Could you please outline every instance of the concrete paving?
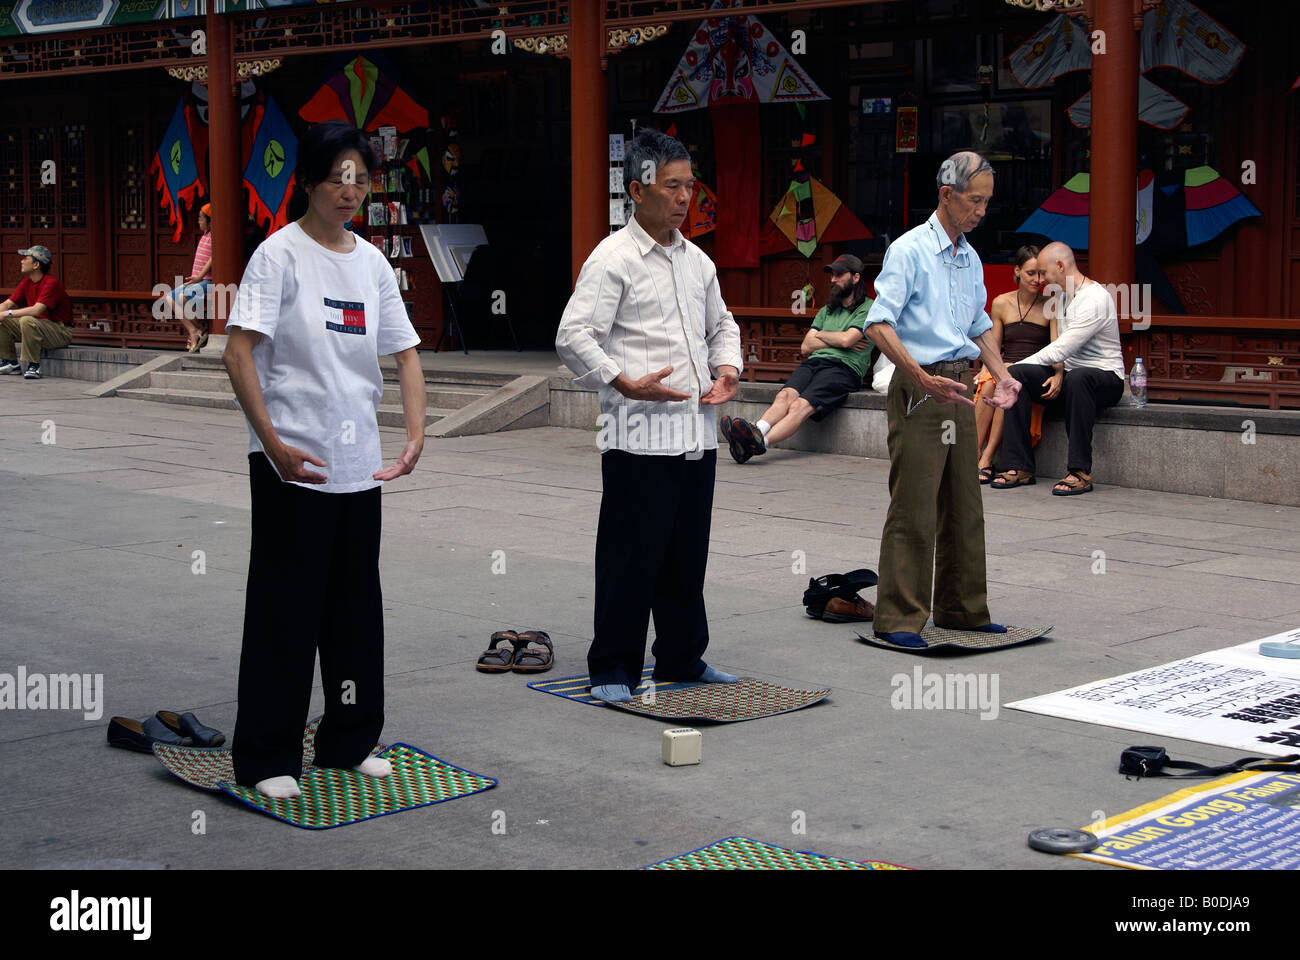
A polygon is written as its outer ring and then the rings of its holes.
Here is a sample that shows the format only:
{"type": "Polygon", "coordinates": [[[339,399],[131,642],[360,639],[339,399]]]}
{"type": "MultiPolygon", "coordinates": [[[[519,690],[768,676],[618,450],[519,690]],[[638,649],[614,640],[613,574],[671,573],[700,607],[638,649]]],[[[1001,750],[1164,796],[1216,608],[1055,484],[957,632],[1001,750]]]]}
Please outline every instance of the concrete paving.
{"type": "MultiPolygon", "coordinates": [[[[1056,623],[1051,639],[1022,648],[935,662],[859,644],[855,627],[807,620],[798,602],[809,576],[876,564],[887,498],[887,462],[780,450],[742,466],[720,459],[707,596],[712,627],[711,664],[781,684],[835,688],[826,703],[777,718],[703,728],[703,764],[673,769],[660,763],[660,734],[669,724],[530,692],[522,675],[479,675],[472,665],[494,629],[545,628],[558,644],[555,677],[584,672],[592,612],[593,552],[600,479],[594,433],[551,427],[429,442],[417,472],[385,487],[383,563],[388,713],[385,740],[410,742],[448,761],[501,780],[489,793],[323,833],[295,829],[175,781],[153,758],[106,747],[105,728],[112,714],[144,718],[159,709],[195,710],[206,723],[232,732],[249,535],[246,428],[239,412],[84,396],[85,382],[0,377],[0,474],[5,560],[0,566],[0,672],[104,674],[103,717],[87,720],[79,710],[0,711],[0,866],[113,865],[208,867],[634,868],[735,835],[852,859],[880,859],[916,867],[1109,869],[1032,852],[1024,839],[1037,826],[1079,826],[1170,793],[1167,783],[1127,781],[1115,772],[1119,751],[1144,735],[1007,710],[982,720],[977,710],[893,710],[891,679],[913,671],[995,674],[1002,703],[1280,632],[1300,624],[1300,509],[1104,486],[1088,497],[1052,498],[1049,485],[985,494],[991,610],[998,621],[1056,623]],[[1092,573],[1095,550],[1106,551],[1105,575],[1092,573]],[[206,834],[192,832],[195,810],[206,815],[206,834]],[[505,572],[493,573],[494,551],[504,551],[505,572]]],[[[1224,763],[1236,751],[1164,740],[1174,757],[1224,763]]],[[[401,449],[401,431],[383,430],[388,461],[401,449]]]]}

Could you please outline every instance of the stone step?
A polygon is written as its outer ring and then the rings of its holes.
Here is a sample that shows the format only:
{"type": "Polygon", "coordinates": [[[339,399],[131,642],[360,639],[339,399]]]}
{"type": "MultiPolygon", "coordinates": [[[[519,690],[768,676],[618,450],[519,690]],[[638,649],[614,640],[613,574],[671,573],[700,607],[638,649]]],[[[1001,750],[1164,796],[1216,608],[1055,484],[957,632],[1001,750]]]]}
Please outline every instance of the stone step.
{"type": "Polygon", "coordinates": [[[149,387],[152,388],[231,393],[230,379],[224,370],[217,372],[204,369],[184,372],[175,372],[155,371],[150,376],[149,387]]]}
{"type": "MultiPolygon", "coordinates": [[[[426,382],[469,389],[477,387],[494,388],[502,386],[514,380],[517,375],[440,368],[427,353],[421,355],[426,382]]],[[[214,352],[210,346],[207,353],[182,356],[181,370],[212,371],[226,372],[219,352],[214,352]]],[[[397,381],[396,363],[389,356],[380,359],[380,367],[386,381],[397,381]]]]}

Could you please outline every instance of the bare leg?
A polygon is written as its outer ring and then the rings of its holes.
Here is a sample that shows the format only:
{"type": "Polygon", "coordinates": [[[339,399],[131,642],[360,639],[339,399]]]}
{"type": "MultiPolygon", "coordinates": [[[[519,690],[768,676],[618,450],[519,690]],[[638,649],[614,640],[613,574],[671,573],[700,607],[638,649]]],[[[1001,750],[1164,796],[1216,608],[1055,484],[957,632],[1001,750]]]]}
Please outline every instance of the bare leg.
{"type": "Polygon", "coordinates": [[[975,412],[976,436],[977,449],[981,451],[979,462],[981,468],[991,465],[991,455],[987,462],[983,452],[990,439],[995,412],[1001,413],[989,405],[982,402],[983,397],[992,396],[996,385],[989,381],[978,392],[975,399],[976,403],[975,412]]]}
{"type": "Polygon", "coordinates": [[[199,335],[199,330],[187,315],[185,302],[185,298],[176,292],[173,296],[173,317],[181,322],[187,333],[188,345],[192,345],[199,335]]]}
{"type": "Polygon", "coordinates": [[[979,467],[993,467],[1002,440],[1004,415],[1002,409],[992,409],[993,415],[988,441],[981,454],[979,462],[979,467]]]}
{"type": "Polygon", "coordinates": [[[769,445],[788,438],[794,434],[799,428],[814,412],[812,405],[801,397],[796,396],[789,406],[789,412],[781,419],[779,423],[772,426],[767,435],[766,441],[769,445]]]}
{"type": "Polygon", "coordinates": [[[791,403],[798,398],[797,392],[789,388],[783,388],[776,396],[773,403],[763,414],[759,419],[765,421],[769,426],[773,427],[789,413],[791,403]]]}

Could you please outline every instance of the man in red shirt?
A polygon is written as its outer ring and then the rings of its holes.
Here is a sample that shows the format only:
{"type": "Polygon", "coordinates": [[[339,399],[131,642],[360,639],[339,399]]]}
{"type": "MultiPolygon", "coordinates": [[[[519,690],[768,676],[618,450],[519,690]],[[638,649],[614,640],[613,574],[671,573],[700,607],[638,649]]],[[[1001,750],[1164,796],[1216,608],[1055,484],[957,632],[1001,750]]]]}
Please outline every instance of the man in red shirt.
{"type": "Polygon", "coordinates": [[[22,339],[21,361],[26,365],[25,379],[39,379],[41,350],[53,350],[66,346],[72,339],[72,310],[70,298],[59,281],[49,273],[52,257],[48,248],[38,245],[18,252],[22,259],[21,271],[23,278],[14,293],[0,305],[0,374],[16,374],[23,370],[15,353],[14,340],[22,339]]]}

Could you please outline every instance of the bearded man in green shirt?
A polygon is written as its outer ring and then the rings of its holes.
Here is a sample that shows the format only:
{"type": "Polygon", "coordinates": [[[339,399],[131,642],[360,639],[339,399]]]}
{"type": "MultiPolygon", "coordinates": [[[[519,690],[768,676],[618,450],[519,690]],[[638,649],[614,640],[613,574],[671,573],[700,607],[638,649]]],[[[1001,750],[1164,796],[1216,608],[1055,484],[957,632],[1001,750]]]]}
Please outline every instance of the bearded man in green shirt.
{"type": "Polygon", "coordinates": [[[790,438],[808,418],[818,422],[843,404],[849,394],[858,390],[870,368],[872,341],[864,335],[865,318],[873,302],[867,295],[861,259],[843,254],[824,270],[832,276],[830,302],[817,313],[799,351],[806,359],[792,375],[759,421],[753,425],[741,418],[723,417],[719,430],[728,444],[732,456],[739,464],[766,452],[767,444],[790,438]]]}

